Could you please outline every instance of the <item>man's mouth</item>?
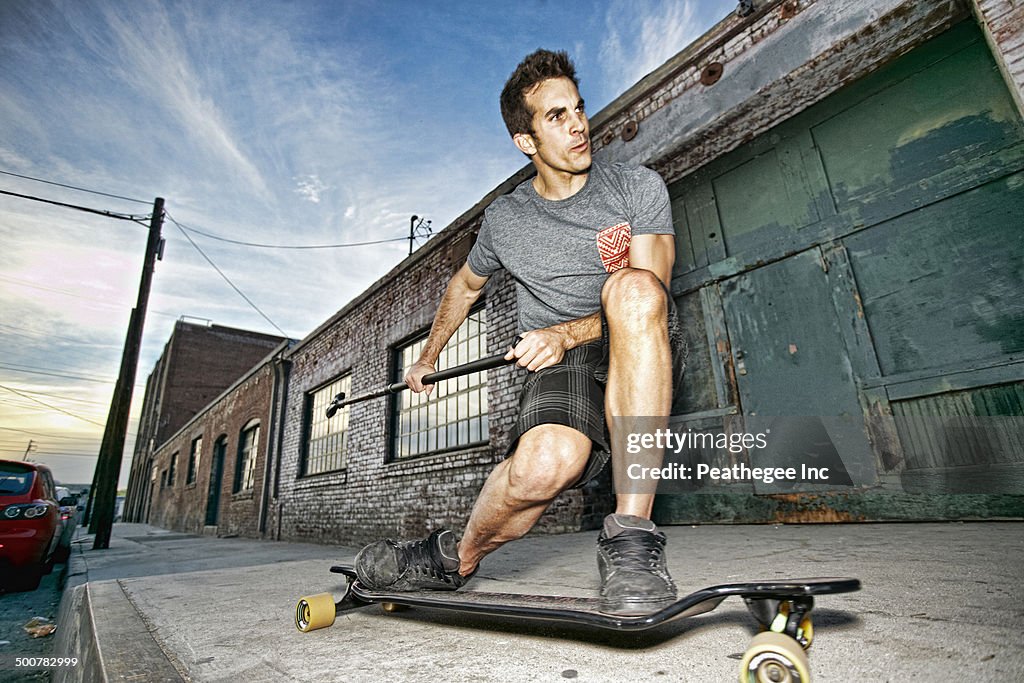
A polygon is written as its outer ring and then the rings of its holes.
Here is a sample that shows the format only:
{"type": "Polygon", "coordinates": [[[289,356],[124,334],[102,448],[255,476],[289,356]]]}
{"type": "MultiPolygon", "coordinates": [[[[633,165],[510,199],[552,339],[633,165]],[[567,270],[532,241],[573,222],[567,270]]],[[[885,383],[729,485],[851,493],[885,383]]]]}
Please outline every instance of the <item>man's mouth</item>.
{"type": "Polygon", "coordinates": [[[570,148],[570,151],[574,153],[582,153],[586,151],[589,146],[589,142],[586,138],[576,145],[570,148]]]}

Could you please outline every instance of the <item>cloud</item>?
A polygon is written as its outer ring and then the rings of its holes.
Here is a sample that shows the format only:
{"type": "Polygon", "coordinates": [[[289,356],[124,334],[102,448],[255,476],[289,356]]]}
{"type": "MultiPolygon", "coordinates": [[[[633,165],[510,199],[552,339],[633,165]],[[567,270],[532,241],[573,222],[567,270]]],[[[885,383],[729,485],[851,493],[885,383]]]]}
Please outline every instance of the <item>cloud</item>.
{"type": "Polygon", "coordinates": [[[605,16],[606,36],[599,49],[599,61],[608,77],[607,84],[613,91],[610,97],[616,97],[685,48],[705,31],[705,25],[698,16],[698,4],[692,0],[674,0],[662,3],[646,3],[618,0],[608,8],[605,16]]]}
{"type": "Polygon", "coordinates": [[[321,197],[321,193],[329,187],[322,182],[318,176],[314,174],[295,178],[297,186],[294,191],[308,201],[314,203],[320,203],[321,197]]]}

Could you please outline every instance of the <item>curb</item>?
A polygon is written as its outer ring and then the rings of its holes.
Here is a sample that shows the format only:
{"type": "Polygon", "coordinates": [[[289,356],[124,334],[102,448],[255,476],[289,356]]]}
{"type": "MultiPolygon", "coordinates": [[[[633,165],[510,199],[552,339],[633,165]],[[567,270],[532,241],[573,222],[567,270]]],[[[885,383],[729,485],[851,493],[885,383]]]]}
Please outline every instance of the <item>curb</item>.
{"type": "Polygon", "coordinates": [[[66,575],[57,620],[58,626],[55,657],[78,658],[77,666],[56,669],[53,679],[54,683],[86,683],[97,681],[139,680],[180,682],[184,680],[155,640],[146,624],[123,590],[120,581],[114,580],[89,583],[88,566],[81,545],[90,538],[79,532],[66,565],[66,575]],[[103,605],[101,610],[94,609],[94,605],[103,605]]]}
{"type": "Polygon", "coordinates": [[[79,659],[77,666],[60,668],[55,671],[53,679],[54,683],[89,681],[105,681],[98,649],[87,596],[88,568],[81,549],[82,535],[79,530],[72,544],[72,550],[67,560],[65,578],[57,619],[58,628],[54,656],[79,659]]]}

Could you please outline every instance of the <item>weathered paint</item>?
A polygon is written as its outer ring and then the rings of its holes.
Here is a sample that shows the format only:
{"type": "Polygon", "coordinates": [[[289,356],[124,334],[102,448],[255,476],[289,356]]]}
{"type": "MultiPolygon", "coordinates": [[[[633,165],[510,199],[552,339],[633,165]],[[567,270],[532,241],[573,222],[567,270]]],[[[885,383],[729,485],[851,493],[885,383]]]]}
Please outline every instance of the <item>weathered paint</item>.
{"type": "Polygon", "coordinates": [[[906,453],[906,470],[902,474],[904,489],[923,492],[969,492],[974,493],[1011,492],[1024,490],[1024,422],[1019,416],[1024,415],[1024,382],[934,395],[891,403],[894,420],[906,453]]]}
{"type": "MultiPolygon", "coordinates": [[[[835,507],[839,497],[776,499],[769,506],[749,502],[735,487],[722,499],[705,489],[693,499],[718,501],[701,512],[714,518],[723,500],[737,502],[736,518],[746,521],[825,521],[993,515],[984,499],[959,499],[938,507],[907,493],[1014,493],[1024,490],[1024,467],[1000,461],[1000,471],[984,470],[987,455],[969,463],[969,451],[986,445],[973,441],[952,461],[943,460],[933,442],[926,460],[904,442],[914,436],[898,429],[893,404],[962,388],[979,391],[993,383],[1024,385],[1024,229],[1024,129],[976,27],[968,21],[670,186],[670,193],[683,213],[676,226],[694,252],[678,270],[672,286],[677,295],[701,291],[709,357],[719,361],[720,392],[726,396],[731,382],[741,395],[727,404],[746,415],[767,411],[825,415],[845,412],[862,415],[868,448],[860,466],[874,474],[859,480],[866,507],[835,507]],[[812,376],[793,380],[807,362],[812,376]],[[833,354],[815,359],[814,354],[826,348],[833,354]],[[845,394],[841,409],[833,398],[845,394]],[[882,502],[892,510],[871,509],[882,502]]],[[[964,402],[964,409],[989,411],[994,401],[964,402]]],[[[664,509],[680,511],[692,503],[675,502],[664,509]]],[[[931,400],[952,411],[949,398],[931,400]]]]}
{"type": "Polygon", "coordinates": [[[1012,176],[896,218],[845,240],[883,375],[891,375],[930,368],[954,368],[967,359],[997,359],[1024,352],[1024,298],[1019,297],[1024,256],[1024,235],[1021,231],[1021,218],[1024,214],[1024,192],[1010,191],[1012,176]]]}
{"type": "Polygon", "coordinates": [[[914,494],[884,491],[858,491],[850,493],[791,494],[757,496],[747,493],[713,492],[660,496],[656,499],[653,520],[660,524],[808,523],[904,521],[927,521],[953,519],[1024,519],[1024,496],[967,494],[954,495],[914,494]]]}
{"type": "Polygon", "coordinates": [[[868,0],[855,3],[819,2],[801,3],[801,12],[778,29],[761,35],[753,26],[749,35],[760,38],[750,48],[725,63],[725,76],[712,87],[685,88],[642,121],[639,134],[630,144],[615,140],[605,149],[613,159],[651,164],[668,179],[676,179],[748,141],[919,44],[939,34],[966,15],[960,2],[892,2],[868,0]]]}
{"type": "Polygon", "coordinates": [[[981,25],[1004,79],[1016,102],[1020,115],[1024,117],[1024,4],[1011,0],[971,0],[971,5],[975,15],[981,25]]]}

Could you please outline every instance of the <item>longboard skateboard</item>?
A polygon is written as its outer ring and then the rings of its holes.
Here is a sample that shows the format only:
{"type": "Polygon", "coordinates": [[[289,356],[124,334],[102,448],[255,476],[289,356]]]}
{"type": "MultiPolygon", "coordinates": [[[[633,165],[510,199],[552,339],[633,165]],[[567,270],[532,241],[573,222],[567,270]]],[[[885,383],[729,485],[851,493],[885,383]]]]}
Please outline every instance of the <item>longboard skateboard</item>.
{"type": "Polygon", "coordinates": [[[351,566],[332,566],[331,571],[346,576],[345,592],[338,602],[330,592],[301,598],[296,606],[295,624],[300,631],[307,632],[332,625],[337,614],[377,603],[389,612],[415,607],[553,622],[568,622],[616,631],[643,631],[677,619],[686,618],[712,611],[729,596],[740,596],[764,631],[755,637],[741,660],[740,681],[744,683],[809,683],[810,671],[806,650],[814,637],[810,616],[815,596],[858,591],[861,586],[859,580],[851,578],[819,578],[775,580],[722,584],[701,589],[680,598],[674,603],[656,612],[639,616],[619,616],[600,612],[599,598],[551,596],[465,591],[376,592],[361,586],[351,566]]]}

